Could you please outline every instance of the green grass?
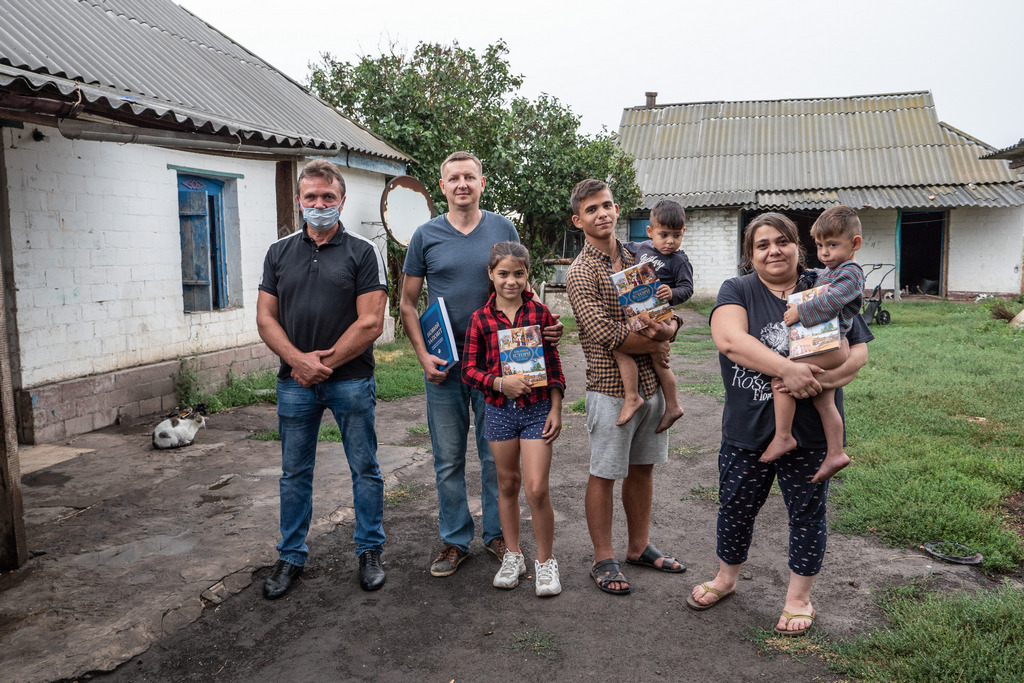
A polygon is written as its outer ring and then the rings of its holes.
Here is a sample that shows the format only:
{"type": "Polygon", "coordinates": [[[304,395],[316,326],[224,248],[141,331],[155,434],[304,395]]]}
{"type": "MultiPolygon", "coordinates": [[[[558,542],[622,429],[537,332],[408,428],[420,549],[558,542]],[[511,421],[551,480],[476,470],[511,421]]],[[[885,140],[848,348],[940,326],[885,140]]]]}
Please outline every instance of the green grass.
{"type": "Polygon", "coordinates": [[[233,407],[255,404],[264,401],[276,404],[276,391],[277,373],[273,369],[260,372],[252,373],[243,377],[229,371],[227,385],[215,393],[206,397],[204,402],[208,405],[211,412],[218,412],[233,407]]]}
{"type": "Polygon", "coordinates": [[[706,487],[702,485],[699,485],[690,489],[690,495],[681,499],[683,500],[704,500],[719,505],[718,491],[718,487],[706,487]]]}
{"type": "MultiPolygon", "coordinates": [[[[1013,527],[1021,524],[1002,504],[1024,488],[1024,392],[1019,391],[1024,361],[1024,333],[991,318],[986,305],[948,302],[886,302],[893,324],[871,327],[877,339],[869,345],[869,362],[846,392],[847,429],[853,465],[839,474],[840,485],[832,487],[832,501],[837,505],[831,526],[837,531],[871,534],[895,546],[918,546],[931,540],[961,543],[983,552],[985,570],[1013,572],[1024,562],[1024,543],[1013,527]]],[[[819,654],[833,671],[854,679],[879,682],[978,681],[1005,682],[1024,680],[1024,640],[1012,634],[1024,633],[1024,593],[1006,584],[997,591],[973,593],[932,590],[924,581],[888,589],[876,597],[887,619],[885,627],[823,648],[816,636],[801,650],[766,631],[752,638],[763,647],[796,655],[819,654]]]]}
{"type": "Polygon", "coordinates": [[[941,681],[949,683],[972,683],[982,681],[996,683],[1014,683],[1024,680],[1024,640],[1019,635],[1024,632],[1024,593],[1005,583],[998,591],[974,594],[959,592],[944,594],[928,590],[926,583],[915,583],[883,592],[877,599],[887,619],[889,627],[833,645],[829,667],[834,671],[857,679],[885,683],[905,683],[941,681]]]}
{"type": "Polygon", "coordinates": [[[717,349],[710,336],[688,336],[680,335],[675,342],[671,343],[671,353],[679,355],[688,355],[700,352],[707,353],[717,353],[717,349]]]}
{"type": "MultiPolygon", "coordinates": [[[[341,442],[341,438],[340,431],[336,424],[331,423],[321,425],[318,435],[318,441],[323,442],[341,442]]],[[[274,441],[279,441],[281,437],[277,429],[268,429],[255,432],[247,437],[249,440],[274,441]]]]}
{"type": "Polygon", "coordinates": [[[250,434],[247,438],[251,440],[268,441],[280,441],[280,435],[277,429],[268,429],[266,430],[261,430],[250,434]]]}
{"type": "Polygon", "coordinates": [[[714,373],[683,373],[678,376],[678,391],[688,394],[699,394],[715,396],[719,402],[724,402],[725,390],[720,374],[714,373]]]}
{"type": "Polygon", "coordinates": [[[554,659],[557,643],[553,634],[543,632],[536,630],[522,634],[513,634],[513,641],[509,647],[514,650],[529,651],[548,659],[554,659]]]}
{"type": "Polygon", "coordinates": [[[716,301],[714,297],[693,297],[681,305],[681,307],[693,310],[706,317],[708,317],[713,309],[716,301]]]}
{"type": "Polygon", "coordinates": [[[892,325],[872,327],[876,340],[869,344],[869,361],[845,394],[849,449],[854,465],[839,474],[843,484],[832,489],[837,511],[832,528],[842,532],[875,533],[889,544],[917,546],[932,540],[959,542],[977,549],[985,555],[985,569],[1010,572],[1024,562],[1024,542],[1006,522],[1001,502],[1024,487],[1024,393],[1020,389],[1024,368],[1024,332],[1013,332],[1004,322],[992,320],[983,305],[946,302],[886,303],[892,315],[892,325]]]}
{"type": "Polygon", "coordinates": [[[398,507],[404,503],[415,499],[418,495],[416,490],[420,485],[412,483],[400,483],[388,488],[384,493],[384,504],[386,508],[393,509],[398,507]]]}
{"type": "Polygon", "coordinates": [[[418,435],[425,435],[429,434],[429,427],[426,425],[418,425],[411,427],[407,428],[407,432],[411,434],[418,435]]]}
{"type": "Polygon", "coordinates": [[[257,371],[243,377],[229,370],[226,385],[213,393],[203,392],[196,367],[197,361],[193,358],[181,358],[178,372],[172,377],[180,406],[194,406],[205,404],[209,413],[219,412],[238,406],[251,405],[263,401],[276,403],[276,370],[257,371]]]}
{"type": "Polygon", "coordinates": [[[400,340],[374,347],[375,366],[375,374],[378,401],[394,401],[425,393],[423,370],[408,339],[404,337],[400,340]]]}
{"type": "Polygon", "coordinates": [[[566,409],[569,413],[573,414],[586,415],[586,401],[585,397],[582,397],[567,405],[566,409]]]}

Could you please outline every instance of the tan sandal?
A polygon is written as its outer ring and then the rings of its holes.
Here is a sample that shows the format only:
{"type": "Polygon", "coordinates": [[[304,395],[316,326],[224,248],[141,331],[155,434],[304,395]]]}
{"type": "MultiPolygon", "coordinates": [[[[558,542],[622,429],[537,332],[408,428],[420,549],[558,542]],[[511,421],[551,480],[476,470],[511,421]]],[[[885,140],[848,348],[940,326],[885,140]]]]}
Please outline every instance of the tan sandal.
{"type": "Polygon", "coordinates": [[[786,621],[787,627],[790,621],[798,619],[803,619],[810,620],[811,624],[802,629],[792,630],[780,629],[777,624],[773,630],[779,635],[790,637],[796,637],[805,635],[812,627],[817,612],[812,607],[812,612],[810,615],[802,614],[793,614],[783,611],[782,616],[786,621]]]}
{"type": "Polygon", "coordinates": [[[722,601],[735,593],[735,589],[725,592],[720,591],[708,585],[708,583],[703,583],[699,586],[705,591],[705,595],[710,593],[716,595],[717,599],[713,602],[706,604],[702,604],[695,599],[692,594],[688,595],[686,602],[688,607],[696,611],[703,611],[711,608],[717,605],[722,601]]]}

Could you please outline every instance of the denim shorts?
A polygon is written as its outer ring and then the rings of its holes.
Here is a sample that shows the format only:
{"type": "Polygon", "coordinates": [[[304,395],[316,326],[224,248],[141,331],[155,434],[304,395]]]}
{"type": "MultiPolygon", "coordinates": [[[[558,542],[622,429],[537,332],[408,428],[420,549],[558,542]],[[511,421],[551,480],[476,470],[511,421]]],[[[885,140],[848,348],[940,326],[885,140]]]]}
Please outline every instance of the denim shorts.
{"type": "Polygon", "coordinates": [[[514,400],[506,400],[502,406],[495,406],[489,403],[485,407],[485,438],[489,441],[503,441],[517,438],[522,439],[541,439],[546,420],[551,408],[551,399],[546,399],[520,408],[514,400]]]}

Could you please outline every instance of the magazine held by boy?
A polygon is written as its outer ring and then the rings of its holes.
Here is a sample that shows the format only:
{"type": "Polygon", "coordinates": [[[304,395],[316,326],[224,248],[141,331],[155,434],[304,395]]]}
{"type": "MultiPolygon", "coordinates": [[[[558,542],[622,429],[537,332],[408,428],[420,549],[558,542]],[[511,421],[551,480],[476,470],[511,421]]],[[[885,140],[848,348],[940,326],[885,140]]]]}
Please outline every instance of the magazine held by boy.
{"type": "Polygon", "coordinates": [[[669,302],[658,299],[655,294],[660,283],[652,263],[644,262],[612,274],[611,278],[617,289],[620,304],[624,311],[627,319],[627,326],[630,331],[636,331],[646,328],[650,321],[656,322],[671,318],[673,314],[669,302]]]}
{"type": "MultiPolygon", "coordinates": [[[[839,319],[835,317],[825,322],[809,327],[797,323],[789,327],[790,343],[789,359],[796,359],[815,355],[840,348],[841,342],[839,319]]],[[[791,304],[799,304],[812,299],[826,292],[829,285],[824,285],[789,295],[787,301],[791,304]]]]}

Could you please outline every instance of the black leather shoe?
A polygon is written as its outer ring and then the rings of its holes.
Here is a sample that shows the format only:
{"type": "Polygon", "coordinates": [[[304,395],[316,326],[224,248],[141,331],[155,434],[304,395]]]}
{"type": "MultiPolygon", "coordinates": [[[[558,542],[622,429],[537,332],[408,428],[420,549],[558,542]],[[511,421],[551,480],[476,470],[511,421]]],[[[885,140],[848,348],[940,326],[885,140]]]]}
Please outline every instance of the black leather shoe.
{"type": "Polygon", "coordinates": [[[360,585],[363,590],[368,591],[372,591],[380,589],[385,584],[386,576],[382,566],[380,552],[373,550],[366,550],[360,557],[360,585]]]}
{"type": "Polygon", "coordinates": [[[274,567],[270,577],[267,578],[264,584],[263,593],[264,597],[271,600],[279,598],[287,592],[296,578],[302,573],[303,567],[288,562],[283,560],[278,560],[274,567]]]}

